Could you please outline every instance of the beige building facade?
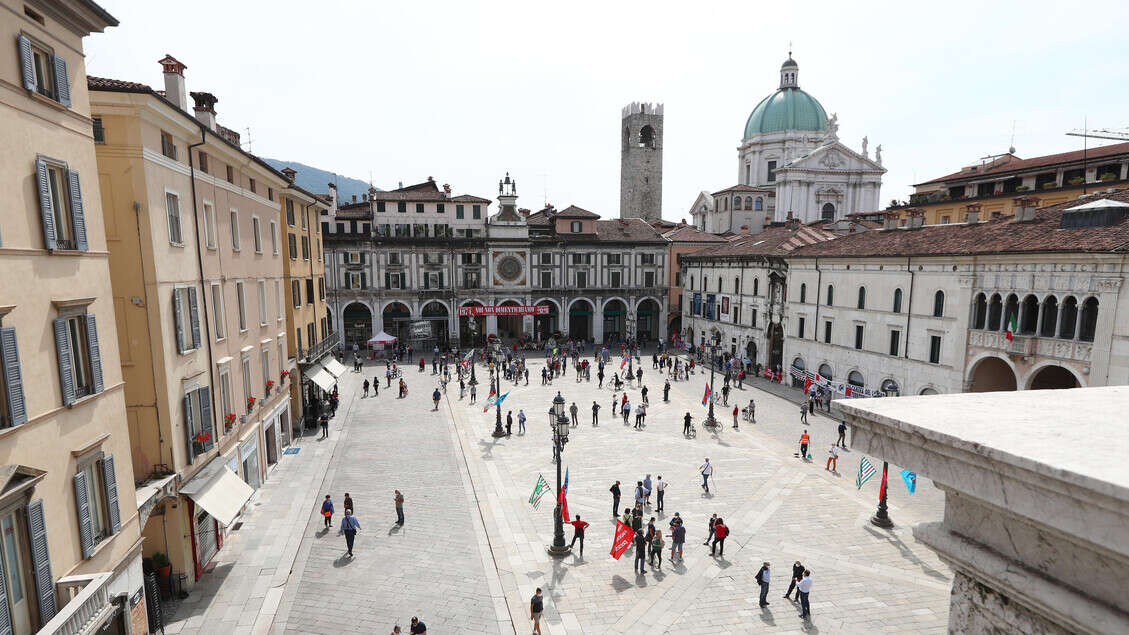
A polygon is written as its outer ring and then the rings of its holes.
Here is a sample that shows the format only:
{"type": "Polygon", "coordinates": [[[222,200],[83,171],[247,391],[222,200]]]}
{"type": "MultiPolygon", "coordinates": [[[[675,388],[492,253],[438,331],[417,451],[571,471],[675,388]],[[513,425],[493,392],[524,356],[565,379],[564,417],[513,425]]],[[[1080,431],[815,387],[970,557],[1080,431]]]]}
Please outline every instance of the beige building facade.
{"type": "Polygon", "coordinates": [[[224,534],[280,455],[283,429],[289,429],[288,370],[291,366],[286,340],[280,199],[287,180],[262,161],[240,149],[236,134],[215,123],[215,96],[194,92],[195,116],[188,113],[183,64],[168,55],[161,62],[166,88],[162,96],[145,84],[90,77],[92,110],[101,131],[97,151],[103,206],[108,216],[110,263],[135,472],[143,486],[139,498],[146,554],[167,553],[174,573],[186,573],[188,586],[198,580],[223,543],[224,534]]]}
{"type": "Polygon", "coordinates": [[[0,2],[0,37],[8,43],[0,49],[0,134],[4,200],[0,205],[0,347],[0,479],[0,632],[21,634],[93,632],[103,627],[120,632],[146,632],[139,529],[122,379],[115,327],[115,308],[108,274],[107,236],[112,230],[103,222],[83,55],[83,37],[117,24],[115,19],[92,2],[4,2],[0,2]]]}

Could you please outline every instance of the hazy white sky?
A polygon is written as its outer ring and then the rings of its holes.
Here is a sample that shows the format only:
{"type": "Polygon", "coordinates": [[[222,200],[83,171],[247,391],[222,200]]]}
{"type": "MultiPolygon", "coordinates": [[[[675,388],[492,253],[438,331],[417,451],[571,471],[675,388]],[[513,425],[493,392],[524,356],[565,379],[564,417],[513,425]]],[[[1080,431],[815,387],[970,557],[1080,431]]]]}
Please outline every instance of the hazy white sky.
{"type": "Polygon", "coordinates": [[[88,73],[163,86],[158,59],[168,52],[186,64],[187,89],[216,93],[219,122],[251,136],[255,154],[305,163],[372,182],[384,190],[434,177],[459,192],[495,197],[497,180],[508,170],[518,181],[521,206],[538,209],[545,197],[559,208],[572,203],[610,218],[618,214],[620,107],[632,101],[665,102],[664,218],[684,219],[698,191],[723,189],[737,181],[736,149],[749,113],[758,101],[774,90],[791,40],[802,86],[840,119],[840,139],[858,151],[863,136],[882,147],[886,174],[881,200],[907,197],[912,183],[944,175],[983,156],[1007,151],[1014,123],[1017,154],[1027,157],[1081,148],[1082,139],[1063,135],[1088,119],[1090,127],[1129,127],[1129,51],[1123,30],[1129,10],[1125,3],[1014,2],[927,3],[681,2],[289,2],[209,1],[176,4],[131,0],[101,0],[122,25],[86,40],[88,73]]]}

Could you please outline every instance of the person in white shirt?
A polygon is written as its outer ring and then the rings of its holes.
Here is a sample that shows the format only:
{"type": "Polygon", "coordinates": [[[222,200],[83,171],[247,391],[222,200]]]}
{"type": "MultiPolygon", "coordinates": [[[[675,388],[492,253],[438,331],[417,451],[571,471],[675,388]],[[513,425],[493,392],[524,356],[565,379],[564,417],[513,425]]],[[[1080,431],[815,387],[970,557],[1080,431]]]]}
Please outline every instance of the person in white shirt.
{"type": "Polygon", "coordinates": [[[655,487],[657,498],[657,504],[656,511],[663,511],[664,507],[664,493],[667,484],[663,480],[661,475],[658,475],[655,487]]]}
{"type": "Polygon", "coordinates": [[[708,457],[707,456],[703,465],[698,468],[703,477],[702,487],[708,494],[709,490],[708,480],[713,472],[713,467],[708,457]]]}
{"type": "Polygon", "coordinates": [[[835,472],[837,472],[837,468],[838,448],[837,444],[832,444],[829,450],[829,454],[825,470],[835,472]]]}
{"type": "Polygon", "coordinates": [[[797,586],[800,598],[801,608],[800,617],[804,619],[810,619],[810,613],[809,596],[812,585],[811,574],[811,570],[805,570],[802,578],[797,586]]]}

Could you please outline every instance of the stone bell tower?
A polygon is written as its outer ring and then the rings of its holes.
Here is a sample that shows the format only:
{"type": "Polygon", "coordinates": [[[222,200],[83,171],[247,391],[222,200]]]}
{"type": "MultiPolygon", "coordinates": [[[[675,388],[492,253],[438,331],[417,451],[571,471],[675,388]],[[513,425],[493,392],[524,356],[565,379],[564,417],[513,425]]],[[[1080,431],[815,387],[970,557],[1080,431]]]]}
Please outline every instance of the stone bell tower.
{"type": "Polygon", "coordinates": [[[649,221],[661,219],[662,189],[663,113],[663,104],[635,103],[622,108],[621,191],[620,218],[641,218],[649,221]]]}

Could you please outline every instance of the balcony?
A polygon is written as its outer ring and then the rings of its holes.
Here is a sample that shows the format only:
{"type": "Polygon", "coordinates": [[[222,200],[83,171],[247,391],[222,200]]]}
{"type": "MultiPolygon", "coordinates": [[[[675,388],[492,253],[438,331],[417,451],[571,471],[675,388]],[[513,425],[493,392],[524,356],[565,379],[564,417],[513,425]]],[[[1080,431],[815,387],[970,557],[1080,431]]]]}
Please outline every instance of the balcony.
{"type": "Polygon", "coordinates": [[[315,362],[327,353],[334,349],[338,343],[338,335],[334,332],[329,332],[325,338],[311,347],[304,349],[299,347],[296,354],[296,359],[299,364],[307,364],[315,362]]]}
{"type": "Polygon", "coordinates": [[[1003,332],[981,330],[969,330],[968,335],[968,346],[993,350],[1017,357],[1035,356],[1066,361],[1089,363],[1093,346],[1092,342],[1045,337],[1017,335],[1009,342],[1003,332]]]}
{"type": "Polygon", "coordinates": [[[69,576],[59,579],[56,584],[57,603],[64,604],[59,611],[38,633],[42,635],[46,634],[73,635],[86,635],[95,633],[113,614],[115,607],[110,601],[108,583],[114,574],[106,572],[97,574],[69,576]]]}

